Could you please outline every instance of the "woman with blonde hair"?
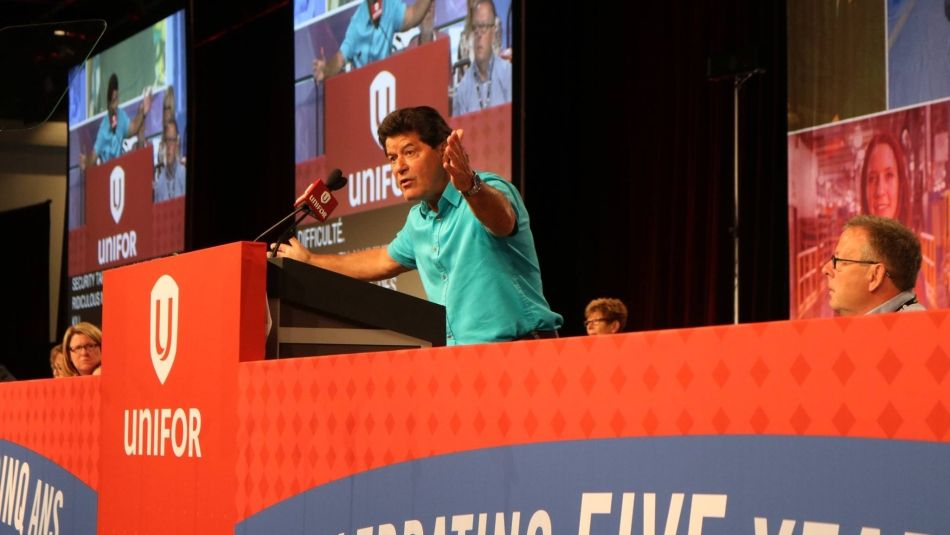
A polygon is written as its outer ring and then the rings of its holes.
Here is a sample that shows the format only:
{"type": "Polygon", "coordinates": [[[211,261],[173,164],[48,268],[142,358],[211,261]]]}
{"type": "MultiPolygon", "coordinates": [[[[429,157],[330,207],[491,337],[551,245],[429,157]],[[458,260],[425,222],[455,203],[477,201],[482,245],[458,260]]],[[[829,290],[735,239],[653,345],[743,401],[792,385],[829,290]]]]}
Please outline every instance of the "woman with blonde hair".
{"type": "Polygon", "coordinates": [[[65,356],[65,363],[70,375],[99,375],[101,364],[101,348],[102,334],[100,329],[94,324],[87,322],[81,322],[68,328],[64,336],[62,348],[65,356]]]}

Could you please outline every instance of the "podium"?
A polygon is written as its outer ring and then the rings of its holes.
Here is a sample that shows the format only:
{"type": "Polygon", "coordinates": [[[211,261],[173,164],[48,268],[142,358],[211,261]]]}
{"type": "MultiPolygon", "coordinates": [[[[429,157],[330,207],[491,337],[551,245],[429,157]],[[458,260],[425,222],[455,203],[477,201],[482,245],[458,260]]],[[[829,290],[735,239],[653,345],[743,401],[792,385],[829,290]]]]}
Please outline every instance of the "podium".
{"type": "Polygon", "coordinates": [[[265,354],[267,358],[311,356],[445,346],[445,307],[427,301],[287,258],[268,259],[267,274],[268,306],[271,326],[267,336],[265,354]]]}

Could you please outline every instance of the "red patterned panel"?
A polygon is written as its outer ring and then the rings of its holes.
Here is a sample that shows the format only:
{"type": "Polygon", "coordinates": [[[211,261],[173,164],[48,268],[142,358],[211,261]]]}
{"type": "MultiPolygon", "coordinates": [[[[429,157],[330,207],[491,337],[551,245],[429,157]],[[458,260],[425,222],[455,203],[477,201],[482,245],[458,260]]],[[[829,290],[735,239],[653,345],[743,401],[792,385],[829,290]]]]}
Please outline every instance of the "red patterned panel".
{"type": "Polygon", "coordinates": [[[0,385],[0,438],[27,448],[49,459],[74,475],[94,490],[98,490],[100,378],[96,376],[12,382],[0,385]]]}
{"type": "Polygon", "coordinates": [[[156,256],[163,256],[167,254],[184,250],[185,197],[178,197],[154,205],[153,212],[153,237],[156,256]]]}
{"type": "Polygon", "coordinates": [[[364,470],[422,457],[488,447],[546,441],[655,435],[788,434],[950,441],[950,391],[945,383],[950,372],[950,324],[944,311],[925,313],[742,325],[333,357],[242,363],[239,374],[238,491],[236,496],[239,519],[304,490],[364,470]]]}

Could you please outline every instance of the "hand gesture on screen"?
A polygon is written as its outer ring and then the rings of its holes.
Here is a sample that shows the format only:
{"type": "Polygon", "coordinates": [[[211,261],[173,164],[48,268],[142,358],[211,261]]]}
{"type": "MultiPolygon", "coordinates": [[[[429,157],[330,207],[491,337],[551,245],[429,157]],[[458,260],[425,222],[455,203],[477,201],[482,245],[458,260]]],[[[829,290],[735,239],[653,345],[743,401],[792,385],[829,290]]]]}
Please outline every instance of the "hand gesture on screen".
{"type": "Polygon", "coordinates": [[[322,83],[325,78],[326,63],[323,46],[320,51],[320,57],[313,59],[313,74],[315,82],[318,84],[322,83]]]}

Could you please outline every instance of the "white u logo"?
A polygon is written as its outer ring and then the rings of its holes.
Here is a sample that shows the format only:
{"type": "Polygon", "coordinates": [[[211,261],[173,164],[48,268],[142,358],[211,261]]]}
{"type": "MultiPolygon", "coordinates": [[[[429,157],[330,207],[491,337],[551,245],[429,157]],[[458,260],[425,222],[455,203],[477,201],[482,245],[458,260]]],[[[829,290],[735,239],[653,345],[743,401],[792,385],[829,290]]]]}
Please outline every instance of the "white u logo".
{"type": "Polygon", "coordinates": [[[175,280],[170,275],[162,275],[153,286],[150,296],[150,315],[149,346],[152,364],[160,382],[164,384],[174,362],[177,349],[177,345],[179,318],[179,288],[175,280]]]}
{"type": "Polygon", "coordinates": [[[370,118],[371,137],[378,146],[379,144],[377,132],[380,124],[387,115],[396,109],[396,80],[393,74],[388,71],[384,70],[379,72],[373,80],[369,88],[370,118]]]}
{"type": "Polygon", "coordinates": [[[115,166],[110,174],[110,193],[109,204],[112,217],[117,225],[120,221],[124,209],[125,193],[125,174],[122,166],[115,166]]]}

